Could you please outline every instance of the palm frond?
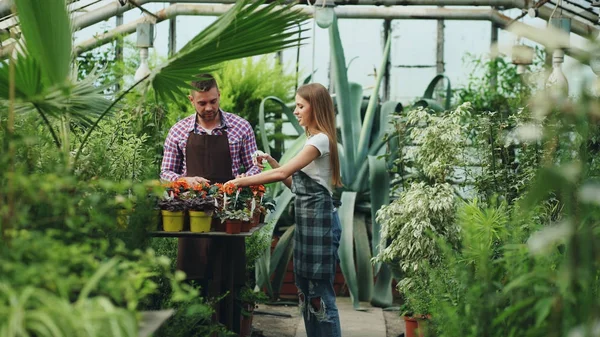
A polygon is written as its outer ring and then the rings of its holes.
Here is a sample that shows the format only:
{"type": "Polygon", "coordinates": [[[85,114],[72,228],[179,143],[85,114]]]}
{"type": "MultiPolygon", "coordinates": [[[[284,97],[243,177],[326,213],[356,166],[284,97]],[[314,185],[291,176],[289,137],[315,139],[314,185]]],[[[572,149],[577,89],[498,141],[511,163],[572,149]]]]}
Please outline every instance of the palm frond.
{"type": "Polygon", "coordinates": [[[197,74],[208,72],[215,69],[217,65],[225,61],[275,52],[290,47],[296,46],[298,42],[305,39],[298,37],[298,31],[302,29],[300,23],[307,19],[307,15],[297,10],[292,9],[291,5],[279,6],[275,3],[268,5],[261,6],[264,1],[252,2],[248,0],[238,2],[226,13],[184,46],[177,55],[168,61],[164,66],[160,67],[151,76],[151,83],[160,99],[168,98],[173,99],[178,95],[184,95],[183,89],[190,87],[189,83],[194,80],[197,74]]]}
{"type": "Polygon", "coordinates": [[[25,41],[28,53],[38,61],[42,71],[44,81],[49,85],[60,85],[69,77],[72,57],[72,35],[71,22],[65,0],[15,0],[15,3],[23,37],[25,41]]]}
{"type": "MultiPolygon", "coordinates": [[[[15,86],[15,95],[18,100],[27,100],[28,97],[36,96],[42,93],[44,87],[41,80],[42,76],[42,70],[39,62],[34,58],[28,55],[19,54],[15,61],[15,86]]],[[[9,69],[8,62],[0,62],[0,98],[8,100],[9,98],[9,69]]]]}
{"type": "Polygon", "coordinates": [[[68,114],[71,121],[86,127],[92,125],[107,109],[113,103],[102,93],[106,86],[102,87],[97,86],[98,80],[98,75],[91,75],[82,80],[63,88],[57,88],[50,90],[48,94],[30,99],[29,101],[48,116],[56,118],[68,114]]]}

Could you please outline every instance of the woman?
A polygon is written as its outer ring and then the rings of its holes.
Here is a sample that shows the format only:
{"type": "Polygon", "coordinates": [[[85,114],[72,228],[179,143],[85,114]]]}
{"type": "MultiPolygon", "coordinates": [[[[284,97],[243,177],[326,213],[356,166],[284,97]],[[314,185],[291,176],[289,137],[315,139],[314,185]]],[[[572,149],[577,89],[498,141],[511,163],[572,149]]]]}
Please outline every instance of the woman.
{"type": "Polygon", "coordinates": [[[320,84],[314,83],[299,87],[296,96],[296,107],[294,113],[300,125],[304,127],[308,138],[303,149],[292,159],[282,166],[269,155],[257,157],[259,164],[265,158],[274,169],[253,176],[243,177],[229,181],[239,187],[263,184],[279,181],[283,181],[295,194],[296,227],[294,241],[294,271],[299,294],[300,307],[303,315],[308,337],[341,337],[340,324],[333,285],[338,257],[337,253],[341,232],[340,222],[332,197],[333,188],[341,185],[334,110],[333,103],[327,89],[320,84]]]}

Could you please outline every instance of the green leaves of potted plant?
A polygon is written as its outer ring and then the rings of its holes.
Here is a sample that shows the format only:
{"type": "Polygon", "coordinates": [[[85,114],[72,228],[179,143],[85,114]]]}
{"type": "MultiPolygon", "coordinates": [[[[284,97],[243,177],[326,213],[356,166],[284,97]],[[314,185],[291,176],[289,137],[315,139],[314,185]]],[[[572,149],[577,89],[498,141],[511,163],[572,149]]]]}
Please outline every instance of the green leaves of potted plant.
{"type": "Polygon", "coordinates": [[[185,200],[186,206],[189,212],[190,220],[190,232],[209,232],[211,227],[211,222],[213,213],[216,208],[215,199],[210,194],[210,185],[202,183],[193,187],[189,194],[189,198],[185,200]]]}
{"type": "Polygon", "coordinates": [[[254,309],[255,309],[257,304],[266,302],[268,298],[262,291],[253,291],[249,286],[244,286],[240,291],[239,299],[242,307],[241,314],[242,314],[240,328],[240,337],[250,337],[252,330],[252,322],[254,309]]]}
{"type": "Polygon", "coordinates": [[[245,209],[231,210],[223,210],[219,215],[220,220],[225,223],[225,231],[229,234],[239,234],[241,231],[242,221],[250,221],[250,210],[243,208],[245,209]]]}

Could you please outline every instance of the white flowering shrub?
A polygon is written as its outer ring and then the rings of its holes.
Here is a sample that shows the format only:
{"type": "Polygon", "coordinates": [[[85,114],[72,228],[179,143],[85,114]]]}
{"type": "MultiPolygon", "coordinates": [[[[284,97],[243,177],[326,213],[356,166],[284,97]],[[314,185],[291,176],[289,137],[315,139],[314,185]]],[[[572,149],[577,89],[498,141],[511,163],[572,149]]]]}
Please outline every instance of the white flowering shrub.
{"type": "Polygon", "coordinates": [[[376,258],[379,261],[396,264],[404,271],[416,271],[421,263],[428,261],[434,263],[439,260],[439,253],[437,247],[436,238],[441,237],[452,243],[458,242],[459,236],[459,229],[454,223],[456,205],[453,187],[447,183],[428,185],[423,182],[411,184],[408,190],[402,192],[400,197],[389,205],[381,208],[377,215],[377,219],[382,225],[383,242],[388,244],[376,258]]]}
{"type": "Polygon", "coordinates": [[[470,103],[466,102],[451,112],[440,116],[430,114],[427,110],[421,109],[410,111],[407,115],[408,140],[416,146],[408,148],[402,160],[408,161],[413,160],[414,167],[428,179],[434,182],[442,183],[453,174],[455,166],[463,163],[463,149],[466,145],[468,129],[466,124],[462,122],[470,117],[470,103]]]}
{"type": "Polygon", "coordinates": [[[415,145],[407,148],[400,160],[407,164],[415,174],[412,183],[400,193],[398,198],[378,211],[377,220],[382,226],[382,245],[380,254],[374,260],[393,264],[400,267],[403,271],[417,271],[420,265],[425,262],[434,263],[440,259],[437,241],[440,238],[454,246],[459,240],[459,227],[455,224],[456,198],[454,188],[447,180],[453,177],[455,168],[464,162],[464,148],[467,143],[468,128],[464,121],[470,117],[470,103],[464,103],[452,111],[443,115],[434,115],[423,109],[412,110],[406,115],[405,129],[405,142],[415,145]]]}

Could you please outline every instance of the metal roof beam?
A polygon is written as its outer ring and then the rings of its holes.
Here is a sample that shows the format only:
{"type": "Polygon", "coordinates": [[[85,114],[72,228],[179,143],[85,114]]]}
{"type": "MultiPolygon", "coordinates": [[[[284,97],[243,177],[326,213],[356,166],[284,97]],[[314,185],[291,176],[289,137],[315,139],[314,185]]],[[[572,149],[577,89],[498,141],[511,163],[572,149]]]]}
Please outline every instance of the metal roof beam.
{"type": "MultiPolygon", "coordinates": [[[[409,8],[405,7],[389,8],[377,8],[335,7],[336,15],[340,18],[369,19],[429,19],[491,21],[505,28],[510,24],[526,25],[519,22],[513,22],[512,18],[504,15],[495,10],[487,9],[460,9],[438,8],[409,8]]],[[[231,5],[201,5],[175,4],[155,13],[157,19],[146,17],[135,20],[96,37],[82,42],[76,46],[76,52],[81,53],[109,42],[121,36],[135,32],[137,24],[143,22],[152,21],[157,23],[179,15],[188,15],[211,16],[223,14],[230,9],[231,5]]],[[[592,27],[579,25],[573,22],[572,31],[581,35],[598,35],[598,30],[592,27]]],[[[299,8],[308,14],[313,14],[313,8],[304,6],[299,8]]]]}
{"type": "MultiPolygon", "coordinates": [[[[512,18],[506,16],[495,10],[487,9],[439,8],[383,7],[340,6],[333,8],[339,18],[371,19],[387,19],[474,20],[495,22],[503,28],[513,22],[512,18]]],[[[199,15],[210,16],[221,15],[230,9],[232,5],[203,5],[183,4],[179,3],[170,6],[155,13],[156,18],[148,17],[143,17],[118,27],[110,31],[85,41],[75,46],[77,52],[81,53],[109,42],[121,36],[133,33],[138,23],[150,21],[159,22],[180,15],[199,15]]],[[[122,7],[115,1],[118,7],[112,4],[75,18],[74,26],[81,27],[95,23],[128,10],[127,6],[122,7]]],[[[598,35],[598,29],[577,20],[573,20],[571,28],[573,33],[583,36],[590,36],[594,37],[598,35]]],[[[552,14],[552,7],[543,6],[538,9],[540,17],[547,20],[552,14]]],[[[14,45],[6,45],[0,49],[0,57],[5,57],[12,49],[14,45]]],[[[313,14],[313,7],[307,6],[298,6],[299,9],[311,15],[313,14]]],[[[465,0],[435,0],[438,4],[465,0]]],[[[403,0],[415,3],[432,0],[403,0]]],[[[153,0],[136,0],[140,4],[151,2],[153,0]]],[[[524,0],[509,0],[516,4],[522,4],[524,0]]]]}

